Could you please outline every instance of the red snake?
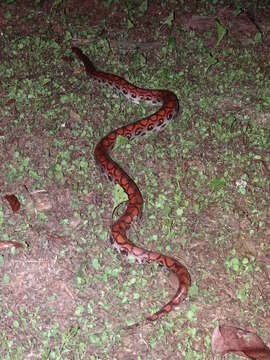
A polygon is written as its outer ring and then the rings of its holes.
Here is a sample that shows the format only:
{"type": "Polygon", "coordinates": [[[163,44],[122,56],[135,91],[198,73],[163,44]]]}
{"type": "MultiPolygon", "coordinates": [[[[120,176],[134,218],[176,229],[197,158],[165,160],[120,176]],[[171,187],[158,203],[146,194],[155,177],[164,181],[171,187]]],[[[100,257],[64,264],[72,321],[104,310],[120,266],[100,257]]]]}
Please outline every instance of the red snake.
{"type": "Polygon", "coordinates": [[[136,184],[130,177],[116,162],[111,159],[109,155],[115,144],[117,136],[121,135],[129,139],[133,139],[155,131],[163,130],[172,119],[179,112],[179,105],[177,97],[173,92],[165,90],[151,90],[137,87],[131,84],[123,78],[110,73],[97,70],[90,60],[84,55],[80,49],[72,46],[72,50],[84,64],[86,72],[91,78],[99,83],[110,86],[115,90],[134,102],[144,101],[149,102],[154,105],[159,104],[163,105],[155,113],[147,117],[126,125],[110,132],[97,143],[94,153],[95,159],[102,172],[106,174],[109,180],[119,184],[124,190],[128,197],[128,202],[127,207],[124,213],[117,221],[112,224],[111,229],[110,241],[118,251],[126,255],[133,255],[139,263],[146,262],[156,262],[174,272],[178,279],[178,290],[172,299],[157,312],[146,318],[151,321],[156,320],[168,313],[177,305],[185,299],[191,282],[189,273],[186,268],[174,258],[155,252],[147,250],[132,243],[127,236],[127,231],[130,227],[134,219],[141,216],[143,201],[142,196],[136,184]]]}

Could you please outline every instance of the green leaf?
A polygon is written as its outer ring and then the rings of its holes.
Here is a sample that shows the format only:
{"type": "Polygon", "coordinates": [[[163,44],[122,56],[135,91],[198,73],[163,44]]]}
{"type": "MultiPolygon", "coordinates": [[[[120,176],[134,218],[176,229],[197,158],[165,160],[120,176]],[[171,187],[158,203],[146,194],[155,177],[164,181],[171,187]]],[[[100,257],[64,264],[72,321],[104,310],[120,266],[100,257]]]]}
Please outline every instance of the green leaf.
{"type": "Polygon", "coordinates": [[[120,135],[118,136],[117,136],[114,147],[114,149],[116,149],[121,146],[125,145],[129,143],[129,140],[125,137],[120,135]]]}
{"type": "Polygon", "coordinates": [[[193,283],[189,289],[189,296],[197,296],[199,294],[199,290],[197,284],[195,283],[193,283]]]}
{"type": "Polygon", "coordinates": [[[213,179],[210,183],[210,186],[212,190],[218,190],[224,188],[225,184],[225,182],[224,178],[217,178],[213,179]]]}
{"type": "Polygon", "coordinates": [[[246,188],[244,186],[240,186],[238,189],[238,190],[241,195],[245,195],[246,193],[246,188]]]}
{"type": "Polygon", "coordinates": [[[144,0],[139,7],[139,11],[142,15],[143,14],[147,11],[148,7],[148,0],[144,0]]]}
{"type": "Polygon", "coordinates": [[[62,104],[64,104],[70,101],[70,96],[68,95],[62,95],[60,98],[61,105],[62,104]]]}
{"type": "Polygon", "coordinates": [[[128,197],[124,190],[119,184],[115,185],[112,191],[113,194],[114,204],[115,207],[122,203],[127,201],[128,199],[128,197]]]}
{"type": "Polygon", "coordinates": [[[95,270],[99,270],[101,267],[101,266],[98,259],[97,258],[93,258],[95,259],[92,259],[92,263],[93,267],[95,270]]]}
{"type": "Polygon", "coordinates": [[[16,320],[14,320],[13,324],[14,328],[18,329],[19,327],[19,322],[16,320]]]}
{"type": "Polygon", "coordinates": [[[132,29],[134,26],[133,22],[128,18],[128,24],[127,25],[128,29],[132,29]]]}
{"type": "MultiPolygon", "coordinates": [[[[140,68],[144,66],[145,66],[146,62],[146,58],[142,55],[140,51],[137,51],[133,54],[132,59],[133,65],[135,65],[140,68]]],[[[127,139],[126,137],[125,139],[127,139]]]]}
{"type": "Polygon", "coordinates": [[[216,22],[218,35],[218,41],[217,39],[216,47],[218,46],[226,34],[227,33],[227,29],[217,20],[216,22]]]}
{"type": "Polygon", "coordinates": [[[199,204],[195,203],[193,206],[194,211],[196,215],[198,215],[200,210],[200,208],[199,204]]]}
{"type": "Polygon", "coordinates": [[[176,41],[175,37],[171,36],[168,38],[168,50],[171,51],[176,48],[176,41]]]}
{"type": "Polygon", "coordinates": [[[84,311],[84,306],[83,305],[79,305],[76,309],[75,311],[75,315],[77,316],[81,316],[84,311]]]}
{"type": "Polygon", "coordinates": [[[6,274],[4,275],[2,280],[4,284],[9,284],[10,283],[10,279],[9,275],[6,274]]]}
{"type": "Polygon", "coordinates": [[[207,67],[205,69],[205,74],[214,64],[215,66],[218,62],[218,61],[217,57],[216,57],[210,53],[208,56],[207,61],[207,67]]]}
{"type": "Polygon", "coordinates": [[[177,208],[176,212],[177,214],[180,218],[182,217],[184,212],[184,208],[180,207],[182,208],[177,208]]]}
{"type": "Polygon", "coordinates": [[[257,32],[255,36],[255,43],[258,44],[262,42],[262,34],[259,32],[257,32]]]}
{"type": "Polygon", "coordinates": [[[195,320],[196,318],[196,314],[198,311],[198,306],[196,304],[192,304],[189,309],[186,313],[186,318],[191,321],[195,320]]]}

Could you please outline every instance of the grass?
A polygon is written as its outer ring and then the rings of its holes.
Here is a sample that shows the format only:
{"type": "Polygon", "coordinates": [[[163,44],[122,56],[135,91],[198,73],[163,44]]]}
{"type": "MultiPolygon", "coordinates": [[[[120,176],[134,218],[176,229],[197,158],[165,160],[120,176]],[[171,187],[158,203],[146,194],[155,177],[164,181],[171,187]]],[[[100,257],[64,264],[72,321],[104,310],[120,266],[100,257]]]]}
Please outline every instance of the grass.
{"type": "MultiPolygon", "coordinates": [[[[35,4],[32,9],[22,5],[24,18],[17,22],[18,8],[6,3],[3,14],[7,27],[2,36],[3,48],[0,69],[1,84],[0,115],[1,146],[0,177],[2,194],[16,193],[23,208],[18,214],[12,214],[6,203],[2,202],[0,210],[1,239],[25,242],[30,247],[23,252],[7,251],[0,255],[0,358],[4,360],[29,358],[50,359],[203,359],[211,358],[210,338],[214,327],[221,322],[254,328],[269,346],[269,250],[269,94],[269,81],[265,75],[269,60],[263,40],[258,39],[244,48],[229,32],[218,29],[218,44],[212,52],[205,45],[208,34],[199,34],[193,31],[183,31],[177,21],[173,33],[168,36],[159,30],[160,47],[152,49],[130,51],[120,46],[112,49],[113,41],[131,41],[131,35],[111,33],[109,27],[101,22],[91,27],[87,22],[88,17],[69,17],[63,13],[64,2],[55,3],[48,19],[35,4]],[[80,64],[71,56],[70,41],[82,47],[99,68],[119,74],[139,86],[171,89],[178,95],[182,109],[181,115],[160,135],[129,143],[119,139],[113,155],[135,180],[142,192],[144,200],[144,216],[130,231],[131,240],[147,248],[170,254],[186,264],[191,274],[192,284],[187,302],[159,322],[140,327],[132,333],[125,328],[160,308],[174,293],[168,282],[168,272],[155,264],[140,266],[115,253],[108,243],[109,231],[114,208],[127,199],[120,189],[103,181],[95,167],[93,153],[97,141],[112,129],[137,119],[153,111],[149,106],[131,104],[109,91],[95,87],[86,76],[80,64]],[[49,211],[32,192],[46,188],[49,211]],[[28,33],[37,23],[41,25],[36,33],[28,33]],[[57,24],[57,28],[48,28],[48,24],[57,24]]],[[[127,22],[137,42],[140,37],[137,15],[130,3],[126,8],[131,23],[127,22]]],[[[162,23],[172,27],[172,14],[169,10],[162,23]]],[[[158,22],[154,22],[148,31],[154,35],[158,22]]],[[[118,216],[125,206],[121,204],[113,216],[118,216]]],[[[140,13],[145,14],[145,2],[141,2],[140,13]]],[[[119,11],[115,3],[106,2],[109,10],[114,6],[119,11]]],[[[111,26],[120,26],[117,20],[112,20],[111,26]]],[[[171,11],[174,6],[164,3],[171,11]]]]}

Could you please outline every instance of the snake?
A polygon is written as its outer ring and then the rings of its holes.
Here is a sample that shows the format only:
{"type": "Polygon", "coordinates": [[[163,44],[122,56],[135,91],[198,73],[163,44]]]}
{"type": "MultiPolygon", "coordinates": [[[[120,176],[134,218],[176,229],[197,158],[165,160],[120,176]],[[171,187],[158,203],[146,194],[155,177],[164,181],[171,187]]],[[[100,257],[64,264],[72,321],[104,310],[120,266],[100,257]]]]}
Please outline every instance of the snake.
{"type": "Polygon", "coordinates": [[[132,256],[138,263],[151,262],[156,262],[160,265],[166,267],[175,274],[178,280],[178,287],[176,293],[168,303],[163,306],[156,312],[145,318],[150,321],[154,321],[159,319],[170,312],[186,298],[191,282],[191,277],[186,267],[173,257],[156,252],[148,250],[133,243],[128,237],[127,232],[136,218],[140,218],[142,214],[143,199],[140,191],[134,180],[109,156],[116,142],[117,137],[121,136],[131,140],[136,138],[143,137],[147,134],[163,130],[179,112],[179,103],[177,97],[172,91],[141,88],[130,83],[122,77],[109,73],[98,70],[85,54],[77,47],[71,47],[72,51],[84,65],[86,73],[91,79],[100,84],[109,86],[118,93],[123,95],[128,99],[137,104],[142,101],[155,105],[160,105],[159,109],[151,115],[113,130],[103,137],[97,144],[94,151],[95,160],[102,173],[106,176],[108,180],[120,185],[127,195],[128,199],[126,208],[124,212],[111,226],[110,241],[113,246],[118,252],[128,256],[132,256]]]}

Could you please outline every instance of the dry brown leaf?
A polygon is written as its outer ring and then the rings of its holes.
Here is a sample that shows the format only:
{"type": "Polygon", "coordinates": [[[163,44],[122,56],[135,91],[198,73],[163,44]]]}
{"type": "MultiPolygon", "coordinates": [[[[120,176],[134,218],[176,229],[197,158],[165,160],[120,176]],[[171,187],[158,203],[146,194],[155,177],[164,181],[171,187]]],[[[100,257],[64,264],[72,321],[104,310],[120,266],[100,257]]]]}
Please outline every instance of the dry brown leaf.
{"type": "Polygon", "coordinates": [[[13,194],[8,194],[3,197],[8,201],[8,202],[13,212],[18,212],[20,208],[20,203],[16,196],[13,194]]]}
{"type": "Polygon", "coordinates": [[[236,327],[230,326],[220,325],[222,326],[217,326],[214,330],[211,341],[211,345],[213,353],[223,355],[232,352],[251,359],[256,360],[270,360],[270,350],[264,343],[259,336],[252,332],[247,331],[236,327]]]}

